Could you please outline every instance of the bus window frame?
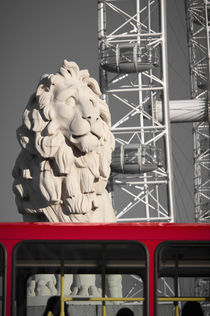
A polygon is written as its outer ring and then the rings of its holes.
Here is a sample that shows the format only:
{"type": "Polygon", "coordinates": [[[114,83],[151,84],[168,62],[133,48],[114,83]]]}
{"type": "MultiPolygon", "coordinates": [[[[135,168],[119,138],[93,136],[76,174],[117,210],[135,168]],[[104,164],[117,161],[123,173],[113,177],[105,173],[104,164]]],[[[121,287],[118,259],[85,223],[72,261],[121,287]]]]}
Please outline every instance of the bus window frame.
{"type": "Polygon", "coordinates": [[[145,271],[144,275],[136,274],[140,276],[143,282],[144,287],[143,288],[143,295],[144,299],[143,304],[143,316],[149,316],[148,312],[149,308],[149,271],[150,259],[149,250],[147,246],[143,242],[136,240],[104,240],[106,239],[101,240],[97,239],[98,240],[90,239],[92,240],[75,239],[77,240],[71,239],[26,239],[20,241],[16,243],[12,250],[12,289],[11,302],[11,306],[12,316],[16,312],[14,309],[14,304],[16,292],[16,267],[15,262],[17,249],[23,244],[30,243],[28,244],[35,243],[45,243],[45,244],[49,243],[54,244],[52,243],[63,244],[61,243],[67,244],[71,243],[72,244],[99,244],[101,245],[106,244],[111,245],[116,244],[135,244],[139,246],[144,250],[145,260],[145,271]]]}
{"type": "Polygon", "coordinates": [[[0,312],[2,312],[2,316],[4,316],[6,311],[6,281],[7,265],[7,254],[6,247],[0,241],[0,247],[2,250],[3,258],[2,263],[3,261],[3,268],[2,279],[3,277],[2,284],[2,310],[1,308],[0,312]]]}
{"type": "MultiPolygon", "coordinates": [[[[193,245],[193,244],[197,245],[202,244],[206,244],[210,246],[210,240],[167,240],[169,241],[164,241],[158,244],[158,245],[155,250],[154,255],[154,304],[155,316],[159,316],[158,313],[158,295],[157,291],[159,275],[158,276],[159,259],[158,255],[162,247],[163,248],[165,246],[167,247],[169,245],[177,245],[177,246],[182,244],[187,246],[187,244],[193,245]]],[[[196,276],[197,275],[193,276],[196,277],[196,276]]]]}

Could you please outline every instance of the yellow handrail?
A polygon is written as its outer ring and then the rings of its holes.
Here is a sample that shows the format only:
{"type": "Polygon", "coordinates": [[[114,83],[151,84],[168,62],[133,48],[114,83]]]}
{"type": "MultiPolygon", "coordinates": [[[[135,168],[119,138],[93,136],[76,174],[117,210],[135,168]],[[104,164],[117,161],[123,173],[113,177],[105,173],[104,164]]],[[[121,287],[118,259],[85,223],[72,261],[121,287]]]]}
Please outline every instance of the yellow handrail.
{"type": "Polygon", "coordinates": [[[65,316],[64,307],[65,298],[64,295],[64,263],[62,259],[61,268],[61,302],[60,300],[61,304],[61,307],[60,316],[65,316]]]}
{"type": "MultiPolygon", "coordinates": [[[[146,300],[142,297],[136,298],[122,298],[104,297],[62,297],[62,295],[61,295],[63,302],[81,301],[94,301],[99,302],[101,301],[103,303],[107,301],[125,301],[130,302],[138,301],[142,301],[146,300]]],[[[102,306],[102,316],[106,316],[106,306],[104,303],[102,306]]],[[[60,314],[60,316],[64,316],[64,314],[60,314]]]]}
{"type": "Polygon", "coordinates": [[[175,315],[178,316],[179,316],[179,308],[178,303],[175,307],[175,315]]]}
{"type": "MultiPolygon", "coordinates": [[[[77,301],[101,301],[103,304],[107,301],[126,301],[124,302],[133,301],[143,301],[146,299],[142,297],[134,298],[129,298],[125,297],[123,298],[103,297],[65,297],[64,294],[64,266],[62,261],[61,274],[61,309],[60,316],[65,316],[64,307],[64,302],[77,301]]],[[[207,302],[205,301],[210,301],[210,297],[159,297],[156,299],[160,302],[171,302],[192,301],[202,301],[207,302]]],[[[104,304],[102,306],[102,316],[106,316],[106,305],[104,304]]],[[[176,316],[179,316],[179,309],[177,304],[176,307],[176,316]]],[[[54,315],[50,312],[49,311],[48,316],[52,316],[54,315]]]]}
{"type": "Polygon", "coordinates": [[[102,316],[106,316],[106,306],[107,305],[103,304],[102,311],[102,316]]]}
{"type": "MultiPolygon", "coordinates": [[[[64,275],[61,275],[61,311],[60,316],[65,316],[64,309],[64,302],[81,301],[93,301],[97,302],[116,301],[123,301],[127,302],[136,301],[145,301],[145,298],[141,297],[135,298],[131,298],[123,297],[125,298],[119,297],[121,298],[105,297],[64,297],[64,275]]],[[[204,301],[202,302],[210,301],[210,297],[159,297],[156,299],[160,302],[172,302],[191,301],[204,301]]],[[[102,309],[102,316],[106,316],[106,306],[107,305],[103,304],[102,309]]],[[[176,316],[179,316],[179,309],[177,304],[176,307],[176,316]]],[[[48,316],[53,316],[53,313],[49,314],[48,312],[48,316]]]]}

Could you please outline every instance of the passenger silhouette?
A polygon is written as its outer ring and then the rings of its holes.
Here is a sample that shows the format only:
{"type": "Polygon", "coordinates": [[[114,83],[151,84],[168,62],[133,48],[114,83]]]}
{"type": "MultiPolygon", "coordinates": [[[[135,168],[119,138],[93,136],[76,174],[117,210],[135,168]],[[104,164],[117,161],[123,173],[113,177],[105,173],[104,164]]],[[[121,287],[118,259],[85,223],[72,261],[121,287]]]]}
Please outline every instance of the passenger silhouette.
{"type": "MultiPolygon", "coordinates": [[[[60,316],[61,307],[60,296],[53,296],[48,299],[46,308],[44,312],[43,316],[47,316],[48,314],[48,312],[52,312],[53,316],[60,316]]],[[[65,316],[69,316],[68,309],[67,310],[67,305],[65,302],[64,307],[65,316]]]]}
{"type": "Polygon", "coordinates": [[[202,316],[204,315],[200,304],[199,302],[186,302],[183,307],[182,312],[182,316],[202,316]]]}
{"type": "Polygon", "coordinates": [[[124,308],[120,309],[117,313],[116,316],[134,316],[134,312],[128,308],[124,308]]]}

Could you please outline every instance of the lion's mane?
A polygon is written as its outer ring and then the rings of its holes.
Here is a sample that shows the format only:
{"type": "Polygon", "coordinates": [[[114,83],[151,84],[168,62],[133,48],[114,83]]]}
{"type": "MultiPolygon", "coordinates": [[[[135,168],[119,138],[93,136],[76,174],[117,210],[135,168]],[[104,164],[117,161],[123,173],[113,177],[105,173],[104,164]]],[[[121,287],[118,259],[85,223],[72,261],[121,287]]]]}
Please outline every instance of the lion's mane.
{"type": "MultiPolygon", "coordinates": [[[[110,131],[110,114],[107,104],[99,97],[101,93],[98,84],[94,79],[90,78],[87,70],[80,70],[76,63],[65,61],[58,74],[44,75],[39,82],[36,93],[32,95],[24,112],[22,124],[17,130],[17,137],[22,149],[16,161],[13,171],[14,183],[13,187],[19,212],[24,215],[30,214],[43,215],[50,221],[79,222],[104,221],[115,221],[114,213],[105,188],[107,183],[110,171],[111,154],[114,147],[114,138],[110,131]],[[64,116],[63,121],[56,116],[60,109],[56,99],[58,88],[61,93],[65,89],[71,106],[67,108],[69,117],[64,116]],[[85,105],[84,98],[73,99],[71,91],[79,91],[84,88],[87,104],[94,104],[93,114],[98,117],[92,122],[87,112],[84,117],[85,105]],[[109,208],[107,220],[104,214],[106,206],[109,208]],[[69,126],[69,130],[65,129],[62,122],[69,126]],[[99,216],[94,216],[98,211],[99,216]],[[99,220],[101,216],[105,217],[99,220]]],[[[66,101],[60,101],[62,106],[66,106],[66,101]]]]}

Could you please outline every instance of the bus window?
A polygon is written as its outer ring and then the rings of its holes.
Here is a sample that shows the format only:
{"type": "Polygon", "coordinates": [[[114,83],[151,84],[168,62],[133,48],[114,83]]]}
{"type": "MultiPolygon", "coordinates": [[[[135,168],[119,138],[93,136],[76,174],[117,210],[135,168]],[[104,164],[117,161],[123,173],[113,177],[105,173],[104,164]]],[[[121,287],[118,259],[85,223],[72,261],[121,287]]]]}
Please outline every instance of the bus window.
{"type": "Polygon", "coordinates": [[[0,243],[0,316],[3,316],[4,312],[4,296],[5,290],[4,286],[5,280],[4,282],[5,276],[5,259],[3,246],[0,243]]]}
{"type": "Polygon", "coordinates": [[[200,242],[166,242],[159,246],[156,252],[156,266],[157,270],[156,286],[157,290],[156,295],[157,299],[156,310],[156,315],[163,316],[165,315],[170,316],[181,315],[181,312],[185,303],[189,301],[197,301],[201,306],[205,316],[205,311],[210,310],[209,297],[210,297],[209,288],[205,293],[201,293],[197,288],[200,281],[205,281],[210,285],[210,243],[200,242]]]}
{"type": "Polygon", "coordinates": [[[128,307],[133,311],[134,315],[146,316],[146,306],[147,260],[145,248],[140,244],[136,242],[118,242],[114,241],[110,242],[83,242],[63,241],[59,242],[45,241],[27,241],[19,243],[14,252],[13,314],[17,316],[29,315],[38,316],[42,315],[46,316],[51,315],[60,315],[61,310],[64,315],[76,316],[81,315],[104,315],[115,316],[120,308],[124,307],[128,307]]]}

